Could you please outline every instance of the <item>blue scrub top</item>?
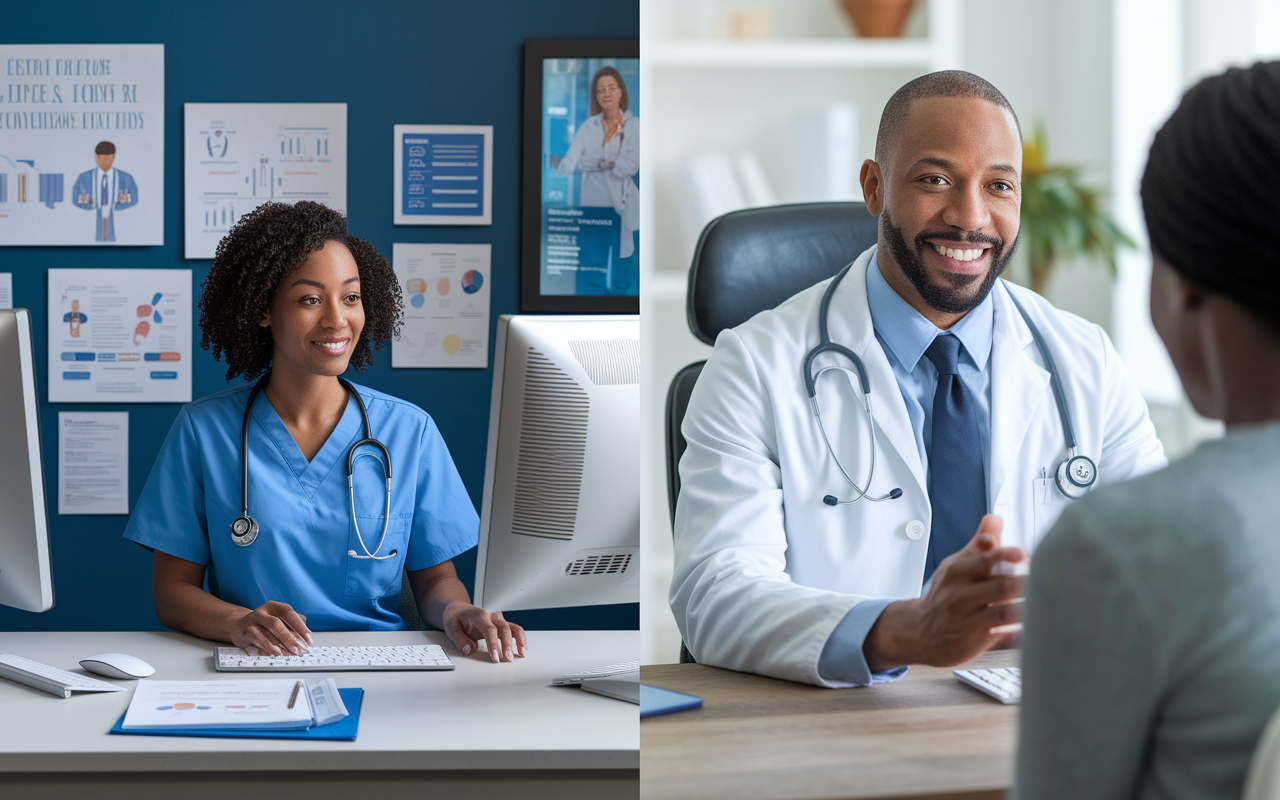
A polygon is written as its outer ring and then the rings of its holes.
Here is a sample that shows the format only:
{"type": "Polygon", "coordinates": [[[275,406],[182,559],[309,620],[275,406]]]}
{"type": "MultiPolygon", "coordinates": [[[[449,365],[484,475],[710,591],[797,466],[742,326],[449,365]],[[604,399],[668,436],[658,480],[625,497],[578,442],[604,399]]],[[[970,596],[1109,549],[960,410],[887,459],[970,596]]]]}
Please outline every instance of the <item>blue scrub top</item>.
{"type": "Polygon", "coordinates": [[[391,518],[380,550],[387,490],[379,450],[366,445],[356,452],[374,455],[355,459],[355,511],[367,551],[382,556],[397,550],[395,557],[380,561],[348,555],[365,555],[352,522],[345,467],[347,450],[364,436],[359,408],[350,395],[342,419],[316,456],[309,463],[263,392],[255,401],[249,428],[249,515],[260,524],[258,540],[245,548],[232,542],[230,525],[241,513],[241,430],[250,386],[224,391],[186,405],[171,428],[125,530],[125,539],[207,567],[208,591],[225,601],[252,609],[272,600],[286,603],[305,616],[311,630],[399,630],[407,627],[398,612],[402,569],[420,570],[448,560],[477,545],[479,520],[442,437],[429,415],[418,406],[368,388],[356,387],[367,406],[372,434],[392,453],[391,518]]]}

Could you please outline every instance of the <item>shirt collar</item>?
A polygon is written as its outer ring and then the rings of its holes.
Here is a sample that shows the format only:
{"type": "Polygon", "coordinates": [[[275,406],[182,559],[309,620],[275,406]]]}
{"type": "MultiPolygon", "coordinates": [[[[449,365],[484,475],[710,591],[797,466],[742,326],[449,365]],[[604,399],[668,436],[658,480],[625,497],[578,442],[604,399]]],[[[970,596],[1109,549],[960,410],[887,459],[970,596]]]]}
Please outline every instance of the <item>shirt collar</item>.
{"type": "MultiPolygon", "coordinates": [[[[909,372],[913,371],[936,336],[945,332],[935,326],[914,308],[889,285],[879,270],[877,256],[873,254],[867,269],[867,297],[874,330],[886,345],[900,365],[909,372]]],[[[994,307],[990,291],[980,304],[968,313],[948,331],[960,339],[964,351],[980,372],[985,370],[992,346],[994,307]]]]}

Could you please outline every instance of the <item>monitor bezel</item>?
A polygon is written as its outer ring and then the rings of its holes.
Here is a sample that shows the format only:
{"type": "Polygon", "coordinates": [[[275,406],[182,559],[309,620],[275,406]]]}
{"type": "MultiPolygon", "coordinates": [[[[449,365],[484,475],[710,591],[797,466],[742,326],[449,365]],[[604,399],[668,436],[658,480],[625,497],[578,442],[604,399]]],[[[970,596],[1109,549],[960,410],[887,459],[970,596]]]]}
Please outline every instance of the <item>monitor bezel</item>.
{"type": "Polygon", "coordinates": [[[543,97],[543,60],[550,58],[640,58],[639,39],[617,39],[613,40],[526,40],[524,66],[524,109],[522,155],[521,313],[639,314],[639,286],[636,295],[618,296],[542,295],[541,290],[541,239],[542,159],[543,147],[541,124],[543,97]]]}

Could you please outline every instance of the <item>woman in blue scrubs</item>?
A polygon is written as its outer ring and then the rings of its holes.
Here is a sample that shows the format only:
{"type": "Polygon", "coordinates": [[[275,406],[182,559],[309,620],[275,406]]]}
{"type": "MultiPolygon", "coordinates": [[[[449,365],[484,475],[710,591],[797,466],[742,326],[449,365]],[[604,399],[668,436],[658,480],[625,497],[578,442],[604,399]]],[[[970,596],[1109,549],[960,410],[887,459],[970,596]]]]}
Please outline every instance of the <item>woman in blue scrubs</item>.
{"type": "Polygon", "coordinates": [[[306,650],[312,630],[404,630],[398,610],[402,570],[407,570],[423,620],[442,631],[468,656],[483,639],[494,663],[526,655],[523,629],[471,604],[450,560],[478,543],[478,518],[434,421],[416,405],[354,384],[367,409],[370,431],[390,452],[391,485],[389,515],[384,455],[376,446],[361,443],[355,450],[351,498],[347,486],[347,451],[365,437],[358,401],[337,378],[351,366],[361,372],[399,327],[402,300],[393,269],[369,242],[347,234],[344,216],[315,202],[294,204],[267,203],[242,218],[221,242],[200,299],[202,346],[227,364],[228,381],[239,376],[259,382],[247,423],[248,515],[259,524],[257,538],[244,545],[232,538],[232,523],[242,516],[242,430],[253,385],[226,390],[184,406],[169,433],[123,535],[153,551],[153,593],[160,622],[171,628],[275,655],[306,650]]]}

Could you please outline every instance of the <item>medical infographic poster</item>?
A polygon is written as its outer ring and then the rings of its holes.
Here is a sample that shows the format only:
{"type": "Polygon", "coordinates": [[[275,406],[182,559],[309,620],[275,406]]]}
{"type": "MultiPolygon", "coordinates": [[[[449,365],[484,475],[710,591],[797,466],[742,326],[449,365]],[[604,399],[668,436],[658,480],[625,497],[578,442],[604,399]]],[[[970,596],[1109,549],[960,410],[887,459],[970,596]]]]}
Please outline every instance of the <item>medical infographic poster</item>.
{"type": "Polygon", "coordinates": [[[401,244],[393,244],[393,264],[406,305],[400,339],[392,341],[392,367],[443,367],[486,368],[489,336],[491,245],[401,244]]]}
{"type": "Polygon", "coordinates": [[[394,225],[492,225],[491,205],[493,126],[433,125],[394,125],[394,225]]]}
{"type": "Polygon", "coordinates": [[[49,269],[48,274],[48,362],[49,402],[102,403],[187,402],[191,401],[192,283],[191,270],[111,269],[49,269]]]}
{"type": "Polygon", "coordinates": [[[0,309],[13,309],[12,282],[12,273],[0,273],[0,309]]]}
{"type": "Polygon", "coordinates": [[[58,514],[66,515],[128,514],[128,442],[129,416],[127,412],[58,412],[58,514]]]}
{"type": "Polygon", "coordinates": [[[0,46],[0,245],[162,245],[164,197],[164,45],[4,45],[0,46]]]}
{"type": "Polygon", "coordinates": [[[347,107],[345,103],[247,104],[214,104],[188,103],[184,105],[184,214],[185,258],[190,259],[213,259],[218,243],[238,219],[267,201],[294,203],[308,199],[345,213],[347,194],[347,107]]]}
{"type": "Polygon", "coordinates": [[[639,58],[546,58],[542,64],[542,145],[540,241],[540,295],[638,295],[639,167],[639,58]]]}

